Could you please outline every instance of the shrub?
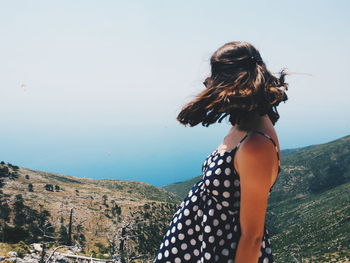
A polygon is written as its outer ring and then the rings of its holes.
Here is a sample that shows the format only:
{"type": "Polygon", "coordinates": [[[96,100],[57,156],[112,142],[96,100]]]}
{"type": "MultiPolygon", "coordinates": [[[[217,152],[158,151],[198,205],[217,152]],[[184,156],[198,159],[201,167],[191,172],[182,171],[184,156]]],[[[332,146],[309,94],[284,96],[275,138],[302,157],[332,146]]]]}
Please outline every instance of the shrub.
{"type": "Polygon", "coordinates": [[[19,242],[19,243],[15,245],[14,251],[17,252],[17,253],[20,258],[24,257],[24,255],[30,252],[29,246],[22,241],[19,242]]]}
{"type": "Polygon", "coordinates": [[[54,188],[52,184],[47,184],[43,187],[48,191],[52,191],[52,193],[54,188]]]}

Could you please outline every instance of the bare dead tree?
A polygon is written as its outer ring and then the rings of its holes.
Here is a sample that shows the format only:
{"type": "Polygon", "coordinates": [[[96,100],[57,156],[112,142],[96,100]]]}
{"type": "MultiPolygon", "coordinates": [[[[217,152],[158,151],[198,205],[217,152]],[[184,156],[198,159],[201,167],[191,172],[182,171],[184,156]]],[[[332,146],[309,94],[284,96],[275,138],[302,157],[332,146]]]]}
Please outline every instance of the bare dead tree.
{"type": "Polygon", "coordinates": [[[129,263],[133,262],[138,259],[143,258],[147,258],[149,255],[144,254],[140,255],[133,255],[135,252],[135,243],[137,243],[138,237],[139,235],[136,234],[136,226],[139,224],[146,224],[150,220],[145,220],[136,222],[129,216],[127,216],[122,219],[116,217],[112,220],[112,224],[108,227],[108,231],[106,234],[109,245],[109,251],[110,257],[120,260],[121,263],[129,263]]]}
{"type": "Polygon", "coordinates": [[[68,230],[68,240],[67,245],[70,246],[72,245],[72,229],[73,213],[73,208],[71,208],[70,213],[69,221],[68,230]]]}
{"type": "Polygon", "coordinates": [[[55,252],[57,252],[58,249],[65,248],[72,248],[72,246],[71,246],[61,245],[63,246],[59,246],[54,249],[50,254],[46,261],[45,262],[45,263],[49,263],[51,259],[55,252]]]}
{"type": "Polygon", "coordinates": [[[47,221],[40,227],[38,227],[39,231],[43,232],[42,233],[42,239],[40,243],[42,248],[40,260],[40,263],[44,263],[45,262],[46,248],[49,247],[51,242],[59,239],[59,236],[57,235],[54,236],[47,234],[52,232],[50,230],[55,227],[49,222],[47,221]],[[51,241],[45,241],[45,239],[49,239],[51,241]]]}

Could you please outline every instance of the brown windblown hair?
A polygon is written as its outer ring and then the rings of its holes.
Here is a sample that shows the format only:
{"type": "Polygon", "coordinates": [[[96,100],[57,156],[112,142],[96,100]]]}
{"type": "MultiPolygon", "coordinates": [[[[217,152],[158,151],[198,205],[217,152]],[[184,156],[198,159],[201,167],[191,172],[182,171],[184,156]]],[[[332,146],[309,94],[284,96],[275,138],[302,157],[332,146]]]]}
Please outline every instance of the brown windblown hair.
{"type": "Polygon", "coordinates": [[[260,55],[259,51],[249,43],[236,41],[227,43],[218,49],[212,56],[210,61],[211,65],[211,76],[205,79],[203,83],[207,88],[202,91],[191,101],[185,105],[177,116],[177,120],[184,125],[188,124],[192,127],[200,123],[206,127],[214,123],[219,119],[219,123],[229,114],[229,120],[232,125],[239,124],[241,120],[249,120],[255,111],[261,115],[268,114],[274,126],[279,118],[277,107],[279,103],[288,99],[285,90],[288,90],[288,84],[284,81],[287,74],[284,69],[279,72],[280,77],[275,77],[267,68],[260,55]]]}

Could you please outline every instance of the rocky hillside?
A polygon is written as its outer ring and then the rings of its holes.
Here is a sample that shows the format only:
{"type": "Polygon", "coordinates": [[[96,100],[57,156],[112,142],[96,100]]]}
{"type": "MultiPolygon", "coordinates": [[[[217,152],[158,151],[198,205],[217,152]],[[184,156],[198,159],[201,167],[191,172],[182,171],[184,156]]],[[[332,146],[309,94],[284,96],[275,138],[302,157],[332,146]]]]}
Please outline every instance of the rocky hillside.
{"type": "MultiPolygon", "coordinates": [[[[350,262],[345,259],[350,257],[350,136],[346,136],[327,143],[294,149],[282,150],[281,155],[282,170],[270,196],[267,217],[267,226],[270,230],[277,262],[350,262]]],[[[189,180],[162,187],[183,198],[201,176],[189,180]]]]}
{"type": "MultiPolygon", "coordinates": [[[[1,162],[0,167],[1,205],[8,205],[10,211],[8,223],[7,238],[9,243],[17,242],[33,229],[34,224],[44,227],[43,223],[30,221],[30,215],[49,214],[48,220],[54,227],[54,232],[49,234],[56,237],[57,244],[69,230],[70,217],[72,213],[72,238],[83,246],[84,254],[88,255],[95,254],[108,256],[110,243],[115,239],[115,246],[119,246],[123,228],[125,239],[124,246],[129,248],[129,255],[146,254],[146,257],[152,255],[168,222],[181,200],[175,195],[160,188],[142,182],[119,180],[97,180],[85,178],[81,178],[23,168],[9,163],[1,162]],[[22,213],[25,220],[19,222],[22,213]],[[19,211],[15,212],[16,207],[21,207],[19,211]],[[40,210],[46,212],[40,214],[40,210]],[[19,225],[22,229],[18,230],[19,225]]],[[[0,250],[0,257],[8,252],[0,250]]],[[[0,214],[6,214],[6,209],[1,209],[0,214]]],[[[27,241],[36,238],[28,236],[27,241]]]]}

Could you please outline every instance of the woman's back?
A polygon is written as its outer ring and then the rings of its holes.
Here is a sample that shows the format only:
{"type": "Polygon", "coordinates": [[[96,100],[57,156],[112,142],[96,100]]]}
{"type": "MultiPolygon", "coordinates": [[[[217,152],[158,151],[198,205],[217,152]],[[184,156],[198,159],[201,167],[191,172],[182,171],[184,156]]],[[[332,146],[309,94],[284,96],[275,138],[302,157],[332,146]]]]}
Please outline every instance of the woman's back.
{"type": "MultiPolygon", "coordinates": [[[[247,133],[232,150],[221,152],[217,150],[208,155],[202,165],[202,177],[192,188],[181,204],[177,212],[173,216],[157,252],[153,262],[233,262],[236,253],[238,242],[241,236],[240,211],[241,188],[240,177],[233,164],[233,160],[238,148],[248,136],[253,133],[260,134],[272,142],[276,150],[278,161],[279,157],[277,145],[273,139],[266,133],[256,130],[247,133]]],[[[261,239],[259,261],[264,263],[273,262],[272,250],[268,230],[264,226],[264,233],[261,239]]],[[[278,174],[280,170],[280,166],[278,166],[278,174]]]]}
{"type": "Polygon", "coordinates": [[[210,59],[211,73],[203,83],[205,87],[195,98],[187,103],[176,118],[181,124],[193,126],[200,124],[206,127],[218,121],[219,123],[227,116],[235,131],[250,131],[237,143],[238,136],[226,137],[228,143],[224,143],[224,151],[216,150],[206,158],[202,167],[202,178],[192,188],[171,221],[157,253],[154,258],[154,262],[201,262],[270,263],[274,261],[268,232],[265,226],[265,217],[269,195],[280,171],[279,148],[276,143],[278,140],[273,127],[280,117],[276,106],[288,99],[286,92],[288,85],[284,80],[287,73],[283,69],[278,78],[269,71],[258,50],[250,43],[239,41],[233,41],[225,44],[215,51],[210,59]]]}

